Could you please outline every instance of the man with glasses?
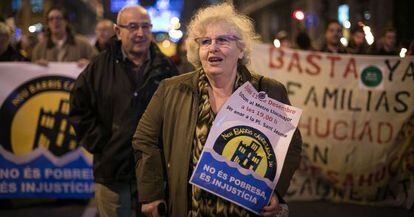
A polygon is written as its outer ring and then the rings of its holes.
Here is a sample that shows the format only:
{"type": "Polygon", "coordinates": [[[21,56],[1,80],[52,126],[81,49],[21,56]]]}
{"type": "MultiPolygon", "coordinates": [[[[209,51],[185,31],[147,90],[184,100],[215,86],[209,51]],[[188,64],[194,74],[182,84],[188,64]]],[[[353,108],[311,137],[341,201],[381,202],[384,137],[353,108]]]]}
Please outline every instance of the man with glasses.
{"type": "Polygon", "coordinates": [[[135,162],[131,142],[132,136],[140,119],[157,87],[161,80],[178,74],[177,69],[168,58],[164,56],[152,41],[152,24],[147,11],[142,6],[128,6],[120,10],[117,19],[117,23],[114,28],[118,40],[112,39],[107,49],[98,55],[78,77],[72,90],[70,100],[70,119],[75,128],[78,140],[94,157],[95,196],[100,216],[134,216],[139,211],[135,175],[135,162]]]}
{"type": "Polygon", "coordinates": [[[47,66],[49,62],[77,62],[79,67],[87,66],[92,57],[96,56],[97,52],[89,43],[87,39],[79,35],[75,35],[69,24],[67,15],[64,9],[59,7],[51,7],[46,14],[47,29],[46,30],[46,40],[37,44],[34,48],[32,56],[32,61],[42,65],[47,66]]]}

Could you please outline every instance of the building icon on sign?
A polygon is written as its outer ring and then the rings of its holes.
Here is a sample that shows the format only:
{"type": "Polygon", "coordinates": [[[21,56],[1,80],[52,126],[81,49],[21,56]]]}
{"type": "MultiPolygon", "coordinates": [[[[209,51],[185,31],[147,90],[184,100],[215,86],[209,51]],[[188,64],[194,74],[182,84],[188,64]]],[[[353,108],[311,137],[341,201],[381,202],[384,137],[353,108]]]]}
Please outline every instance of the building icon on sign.
{"type": "Polygon", "coordinates": [[[231,159],[231,161],[238,163],[241,166],[246,169],[256,170],[262,159],[262,156],[257,155],[257,150],[259,149],[260,145],[254,141],[253,141],[248,145],[244,144],[241,140],[236,150],[231,159]]]}
{"type": "Polygon", "coordinates": [[[56,156],[60,156],[64,154],[77,148],[77,144],[76,140],[75,133],[68,120],[69,108],[69,100],[61,100],[59,104],[58,110],[54,112],[49,112],[41,108],[37,125],[33,148],[34,149],[38,147],[43,147],[49,150],[56,156]]]}

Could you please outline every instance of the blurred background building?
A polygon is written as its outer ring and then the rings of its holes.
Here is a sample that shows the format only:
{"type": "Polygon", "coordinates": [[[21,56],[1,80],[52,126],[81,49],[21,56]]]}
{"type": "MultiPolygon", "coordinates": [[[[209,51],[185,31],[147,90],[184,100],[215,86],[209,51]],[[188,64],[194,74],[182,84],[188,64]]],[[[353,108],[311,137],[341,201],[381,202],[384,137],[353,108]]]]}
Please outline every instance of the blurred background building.
{"type": "Polygon", "coordinates": [[[344,33],[344,37],[349,40],[349,33],[351,29],[358,25],[367,27],[366,35],[371,32],[374,40],[383,35],[386,27],[393,27],[397,29],[397,41],[406,46],[410,40],[414,38],[414,30],[410,27],[414,26],[414,14],[411,12],[414,7],[414,2],[407,0],[301,0],[234,0],[234,4],[243,12],[252,17],[257,22],[257,31],[262,35],[264,42],[270,42],[275,39],[275,35],[281,31],[286,31],[289,38],[292,40],[300,31],[305,30],[309,35],[316,47],[320,44],[324,33],[326,22],[332,19],[336,19],[343,25],[344,33]]]}

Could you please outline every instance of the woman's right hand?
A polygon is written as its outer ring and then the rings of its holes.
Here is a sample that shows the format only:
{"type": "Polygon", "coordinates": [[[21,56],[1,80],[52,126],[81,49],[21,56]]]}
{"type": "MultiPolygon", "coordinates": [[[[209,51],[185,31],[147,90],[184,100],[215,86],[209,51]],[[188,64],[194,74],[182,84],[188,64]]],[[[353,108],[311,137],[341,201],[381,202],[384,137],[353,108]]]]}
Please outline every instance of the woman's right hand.
{"type": "Polygon", "coordinates": [[[145,216],[150,217],[161,217],[160,213],[158,213],[158,205],[162,203],[166,204],[164,200],[157,200],[150,203],[142,204],[141,211],[145,216]]]}

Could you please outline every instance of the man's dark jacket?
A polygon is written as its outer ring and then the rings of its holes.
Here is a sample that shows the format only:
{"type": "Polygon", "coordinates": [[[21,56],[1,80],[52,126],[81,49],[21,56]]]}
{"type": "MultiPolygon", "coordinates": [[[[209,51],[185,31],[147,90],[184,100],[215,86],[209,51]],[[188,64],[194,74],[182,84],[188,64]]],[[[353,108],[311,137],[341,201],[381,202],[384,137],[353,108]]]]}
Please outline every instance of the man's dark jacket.
{"type": "Polygon", "coordinates": [[[150,61],[144,72],[140,84],[136,84],[132,71],[127,71],[121,48],[121,43],[117,40],[113,39],[109,45],[108,49],[97,56],[78,77],[71,92],[70,101],[70,120],[75,129],[78,141],[83,146],[93,155],[93,166],[95,181],[99,183],[130,182],[135,176],[135,163],[132,149],[131,140],[140,119],[161,80],[178,74],[176,67],[168,58],[163,55],[155,44],[150,45],[150,61]]]}

